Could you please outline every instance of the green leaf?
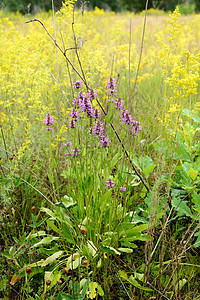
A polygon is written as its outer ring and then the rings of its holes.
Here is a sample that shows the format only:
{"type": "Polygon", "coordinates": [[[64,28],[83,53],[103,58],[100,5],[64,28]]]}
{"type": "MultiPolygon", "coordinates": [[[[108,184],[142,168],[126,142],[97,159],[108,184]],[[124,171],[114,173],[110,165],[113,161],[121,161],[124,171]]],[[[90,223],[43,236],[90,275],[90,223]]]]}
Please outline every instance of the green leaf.
{"type": "Polygon", "coordinates": [[[57,299],[60,300],[75,300],[73,299],[78,300],[83,300],[84,298],[84,296],[78,295],[79,296],[75,295],[73,296],[69,294],[67,294],[61,291],[62,292],[59,292],[57,299]]]}
{"type": "Polygon", "coordinates": [[[117,249],[121,252],[127,253],[131,253],[134,251],[132,249],[128,248],[119,248],[117,249]]]}
{"type": "Polygon", "coordinates": [[[148,177],[149,174],[153,172],[153,171],[156,166],[153,161],[150,157],[146,155],[146,156],[140,158],[140,162],[143,169],[144,174],[148,177]]]}
{"type": "Polygon", "coordinates": [[[119,251],[112,247],[104,245],[102,245],[101,248],[101,250],[107,253],[112,254],[112,253],[115,254],[120,255],[121,253],[119,251]]]}
{"type": "Polygon", "coordinates": [[[57,233],[60,233],[60,229],[55,226],[55,224],[48,219],[47,218],[46,222],[49,227],[57,233]]]}
{"type": "Polygon", "coordinates": [[[42,263],[41,267],[43,267],[47,266],[47,265],[52,263],[53,262],[59,257],[63,254],[63,251],[59,251],[50,256],[42,263]]]}
{"type": "Polygon", "coordinates": [[[55,213],[50,210],[50,209],[43,207],[42,206],[41,211],[42,211],[46,212],[48,215],[54,219],[56,219],[56,217],[55,213]]]}
{"type": "Polygon", "coordinates": [[[144,287],[140,284],[139,284],[135,278],[131,275],[128,280],[128,282],[129,282],[137,288],[141,290],[148,291],[150,292],[154,290],[151,289],[146,287],[144,287]]]}
{"type": "Polygon", "coordinates": [[[98,293],[100,296],[104,296],[104,292],[101,286],[98,284],[97,289],[98,293]]]}
{"type": "Polygon", "coordinates": [[[189,172],[188,170],[187,173],[192,179],[193,180],[195,180],[198,174],[198,171],[193,169],[194,168],[190,168],[189,172]]]}
{"type": "Polygon", "coordinates": [[[75,269],[81,265],[82,256],[81,258],[79,253],[75,253],[69,257],[67,261],[67,269],[75,269]]]}
{"type": "Polygon", "coordinates": [[[60,237],[55,237],[50,236],[43,238],[41,241],[33,245],[32,247],[37,247],[42,244],[48,244],[52,242],[54,240],[58,240],[59,238],[60,237]]]}
{"type": "Polygon", "coordinates": [[[97,249],[94,245],[93,242],[88,240],[87,243],[88,248],[90,253],[91,253],[91,254],[93,258],[95,254],[96,256],[97,251],[97,249]]]}
{"type": "Polygon", "coordinates": [[[172,201],[171,202],[173,207],[178,211],[178,215],[181,216],[187,216],[193,218],[194,218],[194,217],[190,209],[187,205],[188,204],[187,201],[181,201],[181,199],[180,198],[176,199],[177,198],[172,198],[172,201]]]}
{"type": "Polygon", "coordinates": [[[56,168],[58,164],[58,160],[56,156],[55,159],[54,157],[51,164],[54,169],[56,169],[56,168]]]}
{"type": "Polygon", "coordinates": [[[75,244],[75,242],[73,238],[73,236],[68,226],[64,223],[62,224],[63,230],[63,235],[67,242],[72,243],[70,244],[75,244]]]}
{"type": "Polygon", "coordinates": [[[53,183],[54,185],[54,180],[53,176],[49,173],[47,173],[49,179],[52,185],[53,183]]]}
{"type": "Polygon", "coordinates": [[[90,299],[94,299],[97,295],[97,293],[96,289],[98,288],[98,284],[95,282],[90,282],[89,285],[89,293],[90,291],[89,296],[90,299]]]}

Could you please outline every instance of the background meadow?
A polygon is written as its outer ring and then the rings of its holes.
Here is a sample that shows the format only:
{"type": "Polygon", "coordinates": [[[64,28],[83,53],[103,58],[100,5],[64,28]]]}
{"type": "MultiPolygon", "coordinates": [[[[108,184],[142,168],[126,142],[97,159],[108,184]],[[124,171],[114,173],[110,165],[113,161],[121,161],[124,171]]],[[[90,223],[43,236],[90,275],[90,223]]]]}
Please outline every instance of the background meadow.
{"type": "Polygon", "coordinates": [[[40,13],[30,16],[0,11],[0,143],[0,198],[1,202],[0,223],[1,266],[0,299],[200,299],[199,279],[200,275],[199,249],[200,243],[199,221],[200,205],[199,111],[200,15],[181,16],[178,8],[170,14],[151,9],[147,15],[143,47],[141,47],[145,12],[139,14],[106,12],[98,8],[92,11],[74,9],[73,1],[66,1],[58,12],[40,13]],[[75,69],[81,74],[86,84],[77,88],[73,83],[81,80],[75,69]],[[64,52],[62,54],[51,39],[48,32],[64,52]],[[42,22],[45,28],[37,21],[25,23],[36,18],[42,22]]]}

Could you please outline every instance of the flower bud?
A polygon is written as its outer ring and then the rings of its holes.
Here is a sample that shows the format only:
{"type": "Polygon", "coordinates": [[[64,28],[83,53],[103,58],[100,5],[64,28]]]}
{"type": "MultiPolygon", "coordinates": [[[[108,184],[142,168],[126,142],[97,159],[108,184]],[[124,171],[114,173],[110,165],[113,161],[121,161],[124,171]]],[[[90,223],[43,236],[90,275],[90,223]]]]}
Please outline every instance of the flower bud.
{"type": "Polygon", "coordinates": [[[27,266],[25,270],[28,275],[31,274],[32,270],[32,268],[33,267],[29,266],[28,267],[27,266]]]}

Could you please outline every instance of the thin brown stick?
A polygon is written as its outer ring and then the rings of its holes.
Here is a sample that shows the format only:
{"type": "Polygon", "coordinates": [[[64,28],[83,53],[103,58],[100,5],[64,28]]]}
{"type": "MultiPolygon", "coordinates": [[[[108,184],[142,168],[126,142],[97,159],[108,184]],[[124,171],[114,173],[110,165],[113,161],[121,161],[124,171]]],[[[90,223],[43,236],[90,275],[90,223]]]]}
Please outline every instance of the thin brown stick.
{"type": "Polygon", "coordinates": [[[141,62],[142,55],[144,44],[144,39],[146,24],[147,11],[148,5],[148,0],[146,1],[145,14],[144,20],[143,31],[141,44],[140,55],[138,65],[136,75],[134,86],[133,92],[133,96],[132,97],[134,98],[136,88],[137,80],[139,72],[139,70],[141,62]]]}

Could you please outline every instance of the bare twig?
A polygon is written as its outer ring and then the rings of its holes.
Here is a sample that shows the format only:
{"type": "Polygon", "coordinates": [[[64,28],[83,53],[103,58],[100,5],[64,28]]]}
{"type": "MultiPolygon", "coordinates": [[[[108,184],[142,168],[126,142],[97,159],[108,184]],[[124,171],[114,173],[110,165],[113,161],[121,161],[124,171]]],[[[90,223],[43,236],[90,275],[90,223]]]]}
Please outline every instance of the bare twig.
{"type": "Polygon", "coordinates": [[[144,20],[143,31],[141,44],[140,55],[138,65],[136,75],[134,86],[133,93],[133,99],[134,97],[136,88],[137,80],[139,72],[139,70],[141,62],[142,55],[144,44],[144,39],[146,24],[147,11],[148,5],[148,0],[146,1],[145,14],[144,20]]]}

